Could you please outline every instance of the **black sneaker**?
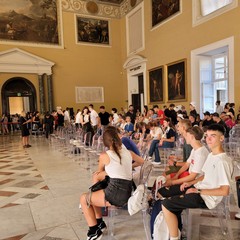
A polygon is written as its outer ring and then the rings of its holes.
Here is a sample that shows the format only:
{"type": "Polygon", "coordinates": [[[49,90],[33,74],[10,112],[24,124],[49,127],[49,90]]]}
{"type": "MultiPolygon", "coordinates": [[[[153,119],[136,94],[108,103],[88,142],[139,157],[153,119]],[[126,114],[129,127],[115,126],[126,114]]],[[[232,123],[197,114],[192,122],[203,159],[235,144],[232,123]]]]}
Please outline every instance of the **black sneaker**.
{"type": "Polygon", "coordinates": [[[90,233],[90,230],[87,235],[88,236],[87,240],[100,240],[102,238],[103,234],[100,228],[98,228],[95,233],[90,233]]]}
{"type": "Polygon", "coordinates": [[[103,233],[107,228],[107,227],[104,221],[102,221],[98,226],[99,230],[100,228],[103,233]]]}

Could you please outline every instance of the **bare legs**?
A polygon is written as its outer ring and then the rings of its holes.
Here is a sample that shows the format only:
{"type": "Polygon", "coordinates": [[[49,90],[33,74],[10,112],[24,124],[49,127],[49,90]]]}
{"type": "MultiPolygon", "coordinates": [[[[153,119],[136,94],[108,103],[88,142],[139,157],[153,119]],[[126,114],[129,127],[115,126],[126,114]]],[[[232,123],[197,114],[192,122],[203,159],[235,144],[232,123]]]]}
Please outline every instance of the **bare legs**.
{"type": "MultiPolygon", "coordinates": [[[[93,192],[91,198],[90,202],[90,206],[88,207],[87,203],[86,198],[87,193],[82,194],[80,198],[81,207],[86,220],[89,227],[95,226],[97,223],[97,219],[102,217],[101,210],[100,206],[101,207],[104,207],[105,205],[105,194],[103,190],[100,190],[96,192],[93,192]]],[[[110,206],[110,203],[106,202],[106,206],[110,206]]]]}
{"type": "Polygon", "coordinates": [[[171,212],[163,206],[162,207],[162,211],[163,211],[166,222],[167,223],[170,234],[170,235],[172,238],[176,238],[177,240],[178,236],[178,222],[177,218],[175,214],[171,212]]]}
{"type": "Polygon", "coordinates": [[[29,136],[23,136],[22,139],[23,146],[25,146],[29,145],[29,136]]]}

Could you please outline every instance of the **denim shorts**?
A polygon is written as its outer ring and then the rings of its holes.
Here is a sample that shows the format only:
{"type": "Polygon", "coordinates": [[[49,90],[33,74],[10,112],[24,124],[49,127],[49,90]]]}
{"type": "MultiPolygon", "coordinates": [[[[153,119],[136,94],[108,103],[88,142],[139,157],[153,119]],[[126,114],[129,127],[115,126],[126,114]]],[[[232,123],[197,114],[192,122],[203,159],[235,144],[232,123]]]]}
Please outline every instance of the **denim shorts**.
{"type": "Polygon", "coordinates": [[[127,202],[131,195],[132,189],[132,180],[119,179],[115,178],[110,178],[110,181],[106,189],[104,189],[105,196],[105,200],[109,202],[112,205],[120,207],[124,206],[127,202]]]}

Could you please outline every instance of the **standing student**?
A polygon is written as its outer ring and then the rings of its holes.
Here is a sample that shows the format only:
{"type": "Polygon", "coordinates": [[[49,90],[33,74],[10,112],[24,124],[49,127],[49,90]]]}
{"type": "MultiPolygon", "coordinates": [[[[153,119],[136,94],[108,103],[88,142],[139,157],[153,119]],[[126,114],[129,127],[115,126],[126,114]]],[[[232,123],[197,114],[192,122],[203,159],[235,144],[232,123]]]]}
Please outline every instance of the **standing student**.
{"type": "Polygon", "coordinates": [[[206,141],[208,146],[211,151],[202,169],[204,175],[192,181],[193,182],[183,183],[181,186],[181,190],[186,193],[163,200],[162,204],[162,208],[164,215],[170,234],[170,240],[179,240],[178,229],[182,227],[181,220],[181,213],[184,209],[191,208],[198,208],[211,209],[216,207],[222,200],[223,196],[227,196],[229,194],[230,186],[230,182],[232,170],[232,162],[231,158],[227,156],[222,146],[222,142],[224,141],[224,135],[225,131],[224,127],[218,124],[213,124],[208,127],[206,134],[206,141]]]}
{"type": "Polygon", "coordinates": [[[27,119],[26,113],[27,112],[23,111],[21,112],[21,116],[19,120],[22,136],[22,140],[23,146],[24,148],[28,148],[32,146],[29,143],[29,137],[30,133],[28,128],[28,124],[32,122],[32,119],[27,119]]]}

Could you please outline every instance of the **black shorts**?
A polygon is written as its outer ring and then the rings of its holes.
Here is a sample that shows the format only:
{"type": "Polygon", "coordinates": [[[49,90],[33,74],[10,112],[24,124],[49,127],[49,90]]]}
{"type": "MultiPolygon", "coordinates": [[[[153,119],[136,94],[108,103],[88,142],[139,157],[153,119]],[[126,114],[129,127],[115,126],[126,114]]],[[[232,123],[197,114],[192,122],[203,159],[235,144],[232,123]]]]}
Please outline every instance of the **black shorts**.
{"type": "Polygon", "coordinates": [[[104,189],[105,196],[105,200],[109,202],[112,205],[120,207],[124,206],[127,202],[131,195],[132,189],[132,181],[123,179],[111,178],[110,177],[110,181],[106,189],[104,189]]]}

